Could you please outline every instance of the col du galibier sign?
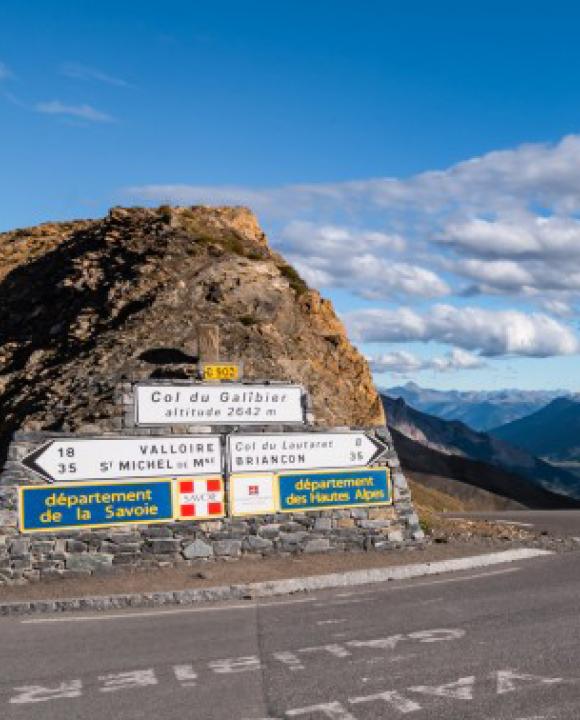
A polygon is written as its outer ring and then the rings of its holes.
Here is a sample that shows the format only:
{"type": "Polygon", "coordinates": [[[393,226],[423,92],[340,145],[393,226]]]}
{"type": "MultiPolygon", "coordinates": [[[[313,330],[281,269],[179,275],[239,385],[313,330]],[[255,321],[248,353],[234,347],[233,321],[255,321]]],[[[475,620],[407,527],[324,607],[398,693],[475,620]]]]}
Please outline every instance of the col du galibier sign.
{"type": "Polygon", "coordinates": [[[182,424],[222,424],[226,425],[280,423],[301,423],[305,422],[302,387],[292,385],[233,384],[222,385],[164,385],[142,384],[136,386],[136,425],[147,426],[182,424]]]}

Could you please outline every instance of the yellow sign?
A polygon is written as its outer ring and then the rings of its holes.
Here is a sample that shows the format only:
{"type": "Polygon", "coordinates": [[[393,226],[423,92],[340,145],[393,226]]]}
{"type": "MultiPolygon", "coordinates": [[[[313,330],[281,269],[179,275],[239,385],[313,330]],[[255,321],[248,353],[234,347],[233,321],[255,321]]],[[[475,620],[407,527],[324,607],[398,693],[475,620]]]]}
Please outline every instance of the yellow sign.
{"type": "Polygon", "coordinates": [[[231,381],[239,380],[241,374],[239,365],[231,363],[216,363],[214,364],[207,364],[203,365],[203,380],[210,381],[233,380],[231,381]]]}

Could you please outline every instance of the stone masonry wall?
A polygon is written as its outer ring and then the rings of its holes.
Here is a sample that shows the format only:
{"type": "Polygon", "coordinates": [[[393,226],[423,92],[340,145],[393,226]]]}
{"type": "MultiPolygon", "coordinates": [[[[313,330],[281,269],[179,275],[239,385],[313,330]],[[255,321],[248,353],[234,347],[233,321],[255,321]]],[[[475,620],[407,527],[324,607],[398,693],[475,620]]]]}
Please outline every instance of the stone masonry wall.
{"type": "MultiPolygon", "coordinates": [[[[21,485],[45,484],[44,480],[17,462],[50,438],[71,436],[63,433],[17,433],[9,449],[9,457],[0,476],[0,583],[21,583],[57,577],[69,577],[105,572],[118,567],[146,569],[176,565],[189,565],[198,560],[231,559],[246,555],[283,555],[311,552],[395,549],[425,539],[413,507],[407,483],[386,427],[372,430],[388,447],[387,454],[374,465],[390,467],[395,504],[388,506],[288,513],[204,521],[183,521],[152,525],[115,526],[109,528],[27,534],[18,531],[17,488],[21,485]]],[[[134,427],[134,387],[127,383],[118,387],[118,415],[115,419],[116,433],[97,433],[88,425],[73,437],[98,435],[104,437],[140,435],[158,436],[173,433],[233,433],[238,428],[230,426],[177,425],[160,428],[134,427]]],[[[302,427],[273,425],[252,428],[252,432],[300,432],[322,430],[308,425],[302,427]]],[[[307,421],[313,420],[307,407],[307,421]]],[[[228,481],[226,480],[226,514],[228,481]]],[[[340,431],[346,428],[327,428],[340,431]]]]}

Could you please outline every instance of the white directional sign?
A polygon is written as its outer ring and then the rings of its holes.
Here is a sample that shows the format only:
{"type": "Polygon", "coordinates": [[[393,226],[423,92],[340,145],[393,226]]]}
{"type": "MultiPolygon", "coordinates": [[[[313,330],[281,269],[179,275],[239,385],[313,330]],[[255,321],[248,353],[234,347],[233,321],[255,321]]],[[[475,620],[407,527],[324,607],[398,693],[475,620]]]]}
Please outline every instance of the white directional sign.
{"type": "Polygon", "coordinates": [[[135,437],[67,438],[51,440],[23,459],[23,464],[44,477],[55,482],[81,480],[113,479],[176,476],[190,476],[214,473],[220,475],[222,471],[222,455],[220,437],[215,435],[180,436],[174,435],[163,437],[135,437]]]}
{"type": "Polygon", "coordinates": [[[194,385],[143,385],[136,386],[136,425],[149,426],[172,424],[226,424],[303,423],[305,419],[302,399],[303,391],[299,386],[287,385],[252,385],[248,384],[194,385]]]}
{"type": "Polygon", "coordinates": [[[228,451],[231,473],[243,473],[259,471],[318,469],[330,468],[335,469],[366,466],[382,455],[387,448],[385,444],[364,432],[322,432],[259,434],[240,434],[230,435],[228,441],[228,451]]]}

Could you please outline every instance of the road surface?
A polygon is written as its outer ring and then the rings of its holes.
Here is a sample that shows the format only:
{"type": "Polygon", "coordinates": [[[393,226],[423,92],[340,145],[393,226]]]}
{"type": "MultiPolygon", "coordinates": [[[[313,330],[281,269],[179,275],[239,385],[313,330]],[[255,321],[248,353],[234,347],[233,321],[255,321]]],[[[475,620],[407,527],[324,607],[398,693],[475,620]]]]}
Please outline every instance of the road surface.
{"type": "Polygon", "coordinates": [[[470,519],[495,520],[505,522],[519,523],[531,526],[538,531],[562,537],[580,537],[580,510],[524,510],[518,511],[475,512],[461,513],[449,513],[441,514],[445,517],[454,517],[470,519]]]}
{"type": "Polygon", "coordinates": [[[300,718],[311,720],[373,720],[391,718],[458,720],[571,720],[580,717],[580,553],[571,552],[478,571],[269,600],[191,607],[0,619],[0,719],[5,720],[138,720],[254,720],[300,718]]]}

